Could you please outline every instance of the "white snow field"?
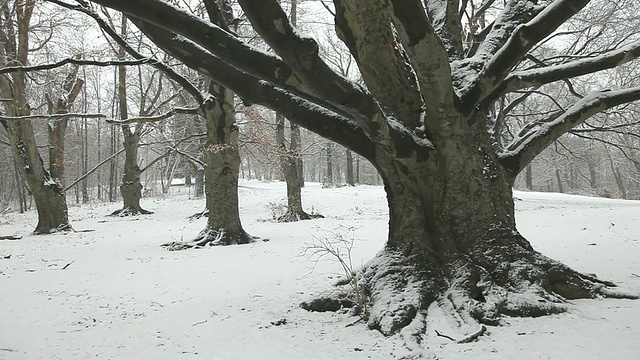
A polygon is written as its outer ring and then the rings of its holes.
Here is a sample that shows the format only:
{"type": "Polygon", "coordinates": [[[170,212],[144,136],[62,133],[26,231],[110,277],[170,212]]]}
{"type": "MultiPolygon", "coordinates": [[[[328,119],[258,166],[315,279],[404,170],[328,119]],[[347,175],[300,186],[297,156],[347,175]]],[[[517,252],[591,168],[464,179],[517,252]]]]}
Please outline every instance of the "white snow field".
{"type": "MultiPolygon", "coordinates": [[[[203,209],[204,199],[189,199],[185,187],[173,187],[170,197],[143,199],[143,206],[156,214],[132,218],[112,218],[104,216],[119,207],[119,203],[70,206],[70,217],[77,232],[39,236],[30,235],[36,224],[35,212],[0,214],[0,235],[19,234],[23,239],[0,241],[0,360],[65,359],[205,359],[209,360],[254,359],[396,359],[408,355],[402,335],[387,338],[359,323],[348,327],[358,319],[345,313],[311,313],[300,309],[299,303],[331,287],[342,272],[338,263],[328,259],[317,262],[303,250],[320,239],[353,239],[352,261],[358,267],[383,247],[387,234],[387,207],[382,187],[366,186],[323,189],[317,184],[307,184],[303,191],[304,209],[317,211],[327,218],[286,224],[271,222],[268,203],[285,203],[285,183],[242,181],[240,190],[241,212],[245,230],[264,239],[249,245],[205,248],[171,252],[161,248],[160,243],[190,239],[205,227],[205,219],[190,221],[186,217],[203,209]]],[[[502,326],[492,327],[474,343],[458,344],[436,335],[435,330],[458,339],[466,335],[450,327],[442,312],[432,305],[422,356],[427,359],[592,359],[625,360],[640,359],[640,301],[608,299],[570,301],[568,313],[537,318],[505,318],[502,326]]],[[[516,192],[519,229],[538,250],[577,269],[617,283],[622,289],[640,294],[640,202],[600,199],[566,195],[516,192]]]]}

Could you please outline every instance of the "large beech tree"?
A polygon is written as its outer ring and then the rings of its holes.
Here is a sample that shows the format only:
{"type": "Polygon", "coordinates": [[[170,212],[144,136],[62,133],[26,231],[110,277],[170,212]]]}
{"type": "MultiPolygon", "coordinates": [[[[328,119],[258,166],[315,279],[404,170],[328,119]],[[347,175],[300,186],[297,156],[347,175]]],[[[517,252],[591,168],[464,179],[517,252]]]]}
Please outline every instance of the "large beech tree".
{"type": "Polygon", "coordinates": [[[238,0],[249,21],[276,54],[268,54],[248,46],[231,33],[160,0],[97,0],[93,2],[117,9],[151,28],[161,28],[177,35],[158,45],[191,67],[207,75],[251,102],[269,107],[310,130],[343,145],[372,162],[383,179],[389,206],[389,235],[386,247],[357,274],[369,297],[369,326],[391,335],[407,326],[412,331],[424,331],[427,309],[433,302],[464,324],[497,324],[501,316],[535,316],[565,311],[565,300],[603,296],[635,297],[611,290],[614,284],[578,272],[535,251],[516,229],[512,185],[517,174],[550,143],[594,114],[640,99],[640,87],[594,91],[544,118],[533,118],[512,142],[502,145],[493,136],[497,133],[491,111],[496,100],[509,93],[612,68],[635,59],[640,55],[640,41],[630,39],[592,56],[562,57],[562,61],[538,64],[527,62],[529,52],[589,4],[590,0],[507,0],[490,25],[471,34],[467,47],[463,41],[462,6],[469,1],[449,0],[334,0],[336,31],[356,60],[365,85],[361,86],[337,74],[318,56],[318,43],[294,30],[277,0],[238,0]]]}

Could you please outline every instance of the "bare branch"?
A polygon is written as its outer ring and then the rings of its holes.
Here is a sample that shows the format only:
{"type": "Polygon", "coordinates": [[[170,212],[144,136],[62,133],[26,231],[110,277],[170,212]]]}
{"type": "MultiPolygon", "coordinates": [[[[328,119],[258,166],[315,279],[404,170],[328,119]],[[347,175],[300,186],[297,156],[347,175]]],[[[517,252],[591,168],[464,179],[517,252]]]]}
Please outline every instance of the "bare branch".
{"type": "Polygon", "coordinates": [[[53,120],[65,118],[106,118],[106,115],[102,114],[76,113],[64,113],[62,114],[39,114],[20,116],[12,116],[0,115],[0,120],[6,120],[10,121],[15,120],[53,120]]]}
{"type": "Polygon", "coordinates": [[[547,118],[536,121],[527,125],[499,156],[501,164],[513,178],[541,152],[561,136],[590,117],[607,109],[630,102],[640,100],[640,86],[623,90],[594,92],[586,96],[562,113],[558,113],[547,118]]]}
{"type": "Polygon", "coordinates": [[[141,123],[156,122],[164,120],[178,114],[199,114],[199,107],[195,108],[189,108],[175,107],[167,112],[160,114],[152,116],[146,116],[129,118],[121,120],[111,119],[106,120],[107,123],[114,125],[121,125],[135,123],[141,123]]]}
{"type": "Polygon", "coordinates": [[[0,74],[19,72],[28,72],[54,69],[68,64],[81,65],[104,66],[129,65],[134,66],[149,63],[155,60],[149,58],[145,58],[133,60],[116,60],[104,61],[81,59],[75,57],[71,57],[52,63],[28,66],[9,66],[0,68],[0,74]]]}
{"type": "Polygon", "coordinates": [[[616,67],[636,59],[640,56],[640,40],[622,47],[594,57],[577,60],[563,64],[534,69],[513,72],[495,89],[494,94],[508,92],[532,86],[537,86],[561,80],[575,77],[599,71],[616,67]]]}

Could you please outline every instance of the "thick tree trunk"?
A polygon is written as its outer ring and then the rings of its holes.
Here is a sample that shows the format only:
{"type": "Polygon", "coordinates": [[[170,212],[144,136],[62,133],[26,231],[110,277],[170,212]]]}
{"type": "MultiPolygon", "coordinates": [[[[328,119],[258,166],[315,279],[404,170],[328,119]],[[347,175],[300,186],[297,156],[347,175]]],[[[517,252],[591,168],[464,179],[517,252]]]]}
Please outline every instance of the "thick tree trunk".
{"type": "MultiPolygon", "coordinates": [[[[417,334],[424,333],[427,308],[435,302],[458,323],[464,331],[473,331],[479,324],[498,324],[501,315],[516,316],[538,316],[565,311],[565,300],[600,296],[626,296],[611,292],[606,286],[614,285],[577,272],[535,251],[516,229],[512,191],[514,176],[503,171],[491,154],[491,140],[471,137],[474,132],[436,139],[438,151],[430,153],[426,161],[392,158],[384,148],[378,146],[373,162],[383,179],[389,207],[389,237],[386,247],[357,274],[355,279],[368,299],[366,303],[351,300],[363,317],[367,317],[369,327],[390,336],[408,325],[417,334]]],[[[324,310],[337,304],[345,305],[345,300],[334,297],[305,302],[302,307],[312,310],[324,310]]],[[[353,294],[353,287],[345,287],[354,300],[364,294],[353,294]]]]}
{"type": "Polygon", "coordinates": [[[52,177],[50,173],[44,168],[43,161],[37,150],[32,127],[29,120],[12,120],[3,123],[7,131],[16,163],[28,189],[34,198],[38,213],[38,222],[34,234],[45,234],[57,231],[71,230],[68,218],[68,213],[65,195],[62,187],[58,180],[52,177]]]}
{"type": "Polygon", "coordinates": [[[195,239],[186,245],[186,247],[199,247],[207,245],[221,245],[244,244],[253,242],[254,237],[245,232],[240,221],[238,199],[238,179],[240,163],[240,157],[238,149],[238,130],[235,123],[235,114],[233,102],[233,94],[224,88],[212,84],[209,90],[215,93],[218,100],[214,100],[202,106],[207,125],[207,142],[204,147],[205,167],[205,185],[206,201],[208,212],[208,222],[206,226],[195,239]]]}

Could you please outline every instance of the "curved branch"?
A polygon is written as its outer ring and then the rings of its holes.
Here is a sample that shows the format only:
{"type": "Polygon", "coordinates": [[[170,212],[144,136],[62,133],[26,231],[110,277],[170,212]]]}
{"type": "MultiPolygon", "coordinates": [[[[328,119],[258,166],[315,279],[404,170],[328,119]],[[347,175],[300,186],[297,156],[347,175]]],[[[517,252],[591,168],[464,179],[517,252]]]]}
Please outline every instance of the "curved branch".
{"type": "Polygon", "coordinates": [[[293,70],[296,74],[314,94],[343,109],[356,119],[373,136],[377,135],[376,127],[385,126],[382,112],[371,95],[349,80],[335,72],[320,58],[318,45],[315,40],[301,36],[292,26],[286,14],[276,0],[253,1],[249,0],[238,0],[254,28],[261,36],[274,50],[293,70]],[[371,121],[377,118],[377,124],[371,121]]]}
{"type": "Polygon", "coordinates": [[[131,19],[149,38],[166,51],[180,60],[186,65],[213,79],[218,83],[245,98],[252,103],[263,105],[280,112],[288,118],[293,119],[302,126],[326,138],[339,143],[351,149],[366,158],[371,159],[373,155],[373,142],[356,123],[326,108],[322,107],[311,101],[274,86],[228,64],[196,44],[184,38],[175,35],[161,28],[137,19],[131,19]]]}
{"type": "Polygon", "coordinates": [[[527,125],[499,156],[500,163],[513,178],[541,152],[560,137],[595,114],[619,105],[640,100],[640,86],[622,90],[593,92],[577,102],[563,113],[557,113],[547,118],[536,121],[527,125]]]}

